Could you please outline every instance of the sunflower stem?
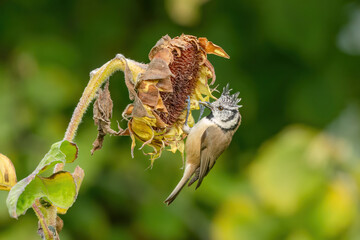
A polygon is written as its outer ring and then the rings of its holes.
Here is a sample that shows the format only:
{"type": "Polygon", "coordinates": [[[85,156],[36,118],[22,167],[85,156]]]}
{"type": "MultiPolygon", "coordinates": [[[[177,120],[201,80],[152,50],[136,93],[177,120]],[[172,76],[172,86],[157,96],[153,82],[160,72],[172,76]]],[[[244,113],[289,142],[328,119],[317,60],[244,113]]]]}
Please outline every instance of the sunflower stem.
{"type": "MultiPolygon", "coordinates": [[[[65,134],[64,139],[72,142],[76,134],[78,128],[85,113],[91,102],[95,97],[98,90],[105,81],[114,73],[120,70],[124,72],[126,64],[127,63],[132,72],[139,72],[140,68],[137,62],[131,60],[127,60],[123,55],[117,53],[116,57],[109,61],[99,68],[94,70],[90,74],[90,79],[73,113],[72,117],[65,134]]],[[[61,171],[64,167],[62,163],[55,166],[54,172],[61,171]]]]}

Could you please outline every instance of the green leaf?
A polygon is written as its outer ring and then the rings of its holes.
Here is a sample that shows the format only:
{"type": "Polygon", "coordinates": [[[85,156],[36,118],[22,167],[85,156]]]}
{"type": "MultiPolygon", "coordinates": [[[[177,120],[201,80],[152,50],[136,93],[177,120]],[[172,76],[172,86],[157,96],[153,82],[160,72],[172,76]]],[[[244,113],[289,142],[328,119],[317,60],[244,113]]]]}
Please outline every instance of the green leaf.
{"type": "Polygon", "coordinates": [[[58,172],[47,178],[37,176],[29,183],[27,185],[25,180],[21,185],[25,189],[20,195],[13,195],[17,200],[16,205],[11,204],[9,210],[12,217],[16,217],[20,215],[25,213],[27,209],[31,207],[35,200],[44,197],[55,206],[64,209],[68,209],[73,203],[76,197],[76,186],[73,176],[68,172],[62,171],[58,172]]]}
{"type": "Polygon", "coordinates": [[[52,145],[50,151],[46,154],[32,174],[37,174],[43,172],[49,168],[54,166],[59,163],[70,163],[74,161],[77,157],[78,151],[78,149],[75,143],[72,143],[66,140],[63,140],[52,145]]]}
{"type": "Polygon", "coordinates": [[[60,148],[61,152],[63,152],[65,154],[66,158],[66,163],[69,163],[74,162],[78,155],[78,149],[75,143],[70,142],[66,140],[65,140],[61,142],[60,148]]]}
{"type": "Polygon", "coordinates": [[[66,209],[70,207],[76,198],[77,193],[76,189],[77,189],[74,178],[69,172],[60,172],[48,177],[42,177],[38,175],[59,163],[73,162],[76,159],[78,150],[75,144],[65,140],[52,144],[50,151],[46,154],[37,167],[29,176],[23,179],[13,186],[9,193],[7,200],[7,204],[10,215],[15,218],[25,213],[28,208],[33,204],[35,200],[42,197],[46,197],[53,205],[62,209],[66,209]]]}
{"type": "MultiPolygon", "coordinates": [[[[76,197],[78,193],[83,179],[84,177],[84,173],[83,169],[78,166],[77,166],[72,174],[71,174],[74,180],[76,187],[76,197]]],[[[64,208],[60,206],[56,206],[57,208],[57,213],[64,214],[67,212],[68,208],[64,208]]],[[[74,200],[75,202],[75,199],[74,200]]]]}

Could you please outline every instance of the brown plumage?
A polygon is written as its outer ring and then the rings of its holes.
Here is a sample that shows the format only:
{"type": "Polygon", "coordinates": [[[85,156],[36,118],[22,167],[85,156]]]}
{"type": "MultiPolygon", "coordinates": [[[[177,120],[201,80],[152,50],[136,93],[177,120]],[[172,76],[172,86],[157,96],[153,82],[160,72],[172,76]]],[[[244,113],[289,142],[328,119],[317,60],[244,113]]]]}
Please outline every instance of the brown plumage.
{"type": "MultiPolygon", "coordinates": [[[[217,159],[227,148],[231,142],[233,136],[241,123],[241,116],[238,110],[239,106],[237,104],[240,100],[237,99],[238,93],[232,96],[229,95],[230,91],[227,86],[218,100],[212,103],[201,103],[210,108],[211,113],[208,117],[203,118],[190,129],[185,146],[186,156],[186,161],[185,170],[182,178],[173,191],[165,201],[166,204],[171,204],[188,181],[190,180],[188,187],[196,181],[198,181],[196,189],[200,186],[204,178],[213,167],[217,159]]],[[[183,129],[185,130],[187,126],[183,129]]]]}

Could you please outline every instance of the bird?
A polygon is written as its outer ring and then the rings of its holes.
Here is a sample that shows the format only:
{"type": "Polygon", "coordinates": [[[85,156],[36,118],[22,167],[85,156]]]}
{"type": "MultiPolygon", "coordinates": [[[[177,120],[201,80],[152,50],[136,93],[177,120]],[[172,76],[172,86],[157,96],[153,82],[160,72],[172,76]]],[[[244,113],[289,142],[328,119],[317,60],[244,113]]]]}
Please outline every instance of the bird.
{"type": "Polygon", "coordinates": [[[184,132],[188,134],[185,146],[186,160],[185,168],[183,176],[175,188],[164,202],[165,204],[169,205],[173,202],[187,182],[190,180],[188,187],[198,180],[195,190],[200,186],[204,178],[213,167],[219,156],[227,149],[231,142],[234,134],[240,126],[242,117],[238,109],[243,106],[237,104],[242,100],[238,97],[240,93],[238,92],[232,95],[230,94],[229,83],[223,89],[221,96],[215,101],[211,103],[199,101],[199,103],[210,109],[210,114],[199,121],[191,128],[188,126],[187,121],[190,109],[190,98],[188,98],[188,102],[186,119],[183,128],[184,132]]]}

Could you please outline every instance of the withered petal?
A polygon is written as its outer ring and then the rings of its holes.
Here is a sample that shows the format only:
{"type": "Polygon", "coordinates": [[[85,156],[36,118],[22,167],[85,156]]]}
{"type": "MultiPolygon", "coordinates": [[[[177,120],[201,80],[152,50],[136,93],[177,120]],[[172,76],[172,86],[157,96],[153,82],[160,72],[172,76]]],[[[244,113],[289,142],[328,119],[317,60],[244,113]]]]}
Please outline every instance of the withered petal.
{"type": "Polygon", "coordinates": [[[162,92],[173,92],[173,88],[170,76],[169,77],[161,79],[160,79],[156,85],[157,88],[162,92]]]}
{"type": "Polygon", "coordinates": [[[180,37],[176,37],[172,39],[171,40],[171,45],[174,46],[181,48],[185,48],[191,41],[193,38],[197,39],[194,36],[182,34],[180,37]]]}
{"type": "Polygon", "coordinates": [[[140,99],[136,96],[134,103],[130,104],[128,104],[124,111],[123,110],[122,116],[124,119],[129,120],[130,117],[140,117],[138,118],[145,117],[149,117],[151,118],[148,114],[140,99]]]}
{"type": "Polygon", "coordinates": [[[152,111],[152,113],[154,116],[156,120],[156,127],[160,128],[164,128],[167,127],[167,123],[166,125],[155,111],[152,111]]]}
{"type": "Polygon", "coordinates": [[[166,45],[170,40],[171,42],[171,38],[167,35],[163,36],[160,40],[159,39],[155,45],[150,51],[148,56],[150,60],[152,60],[154,56],[158,53],[158,51],[163,49],[163,46],[161,45],[166,45]]]}
{"type": "Polygon", "coordinates": [[[136,145],[135,138],[133,131],[131,130],[132,120],[132,118],[128,123],[128,128],[127,128],[129,132],[130,138],[132,139],[131,148],[131,155],[133,159],[134,157],[134,149],[136,145]]]}
{"type": "Polygon", "coordinates": [[[142,102],[139,98],[139,97],[136,96],[135,100],[133,104],[132,117],[150,117],[147,112],[147,111],[144,106],[142,102]]]}
{"type": "Polygon", "coordinates": [[[199,43],[202,48],[207,52],[205,53],[214,54],[221,57],[227,58],[229,59],[230,57],[221,47],[215,44],[210,41],[206,40],[208,39],[204,37],[199,37],[201,38],[198,38],[199,43]]]}
{"type": "Polygon", "coordinates": [[[167,78],[173,75],[169,68],[167,63],[161,58],[157,58],[156,56],[150,63],[147,69],[142,75],[140,78],[142,80],[156,80],[160,79],[167,78]]]}
{"type": "Polygon", "coordinates": [[[210,70],[212,75],[211,78],[212,76],[212,80],[210,84],[211,85],[213,85],[214,84],[216,80],[216,76],[215,71],[213,66],[210,62],[210,61],[206,59],[206,61],[204,63],[206,67],[210,70]]]}
{"type": "Polygon", "coordinates": [[[165,106],[163,101],[161,97],[159,97],[158,100],[158,102],[156,106],[155,105],[155,109],[161,112],[165,112],[166,113],[168,112],[166,107],[165,106]]]}
{"type": "Polygon", "coordinates": [[[125,78],[125,83],[128,89],[129,93],[129,98],[130,100],[134,100],[136,95],[137,95],[135,89],[133,78],[132,72],[131,71],[127,63],[127,61],[125,58],[125,72],[124,70],[125,78]]]}
{"type": "MultiPolygon", "coordinates": [[[[130,134],[130,132],[128,128],[127,128],[123,130],[118,132],[116,135],[119,136],[129,136],[130,134]]],[[[119,128],[120,130],[120,127],[119,128]]]]}
{"type": "MultiPolygon", "coordinates": [[[[137,95],[134,84],[133,77],[132,73],[127,63],[127,61],[124,57],[125,65],[125,69],[124,74],[125,72],[125,83],[127,87],[129,92],[129,96],[130,100],[134,100],[132,112],[132,116],[139,117],[149,117],[149,116],[143,104],[137,95]]],[[[124,116],[124,111],[123,114],[124,116]]]]}
{"type": "Polygon", "coordinates": [[[163,48],[159,50],[158,51],[154,56],[151,61],[155,60],[157,58],[163,60],[167,65],[171,63],[173,60],[173,55],[170,48],[163,48]]]}
{"type": "Polygon", "coordinates": [[[128,119],[128,116],[131,116],[134,108],[134,105],[132,104],[128,104],[124,110],[122,114],[122,117],[126,119],[128,119]]]}
{"type": "Polygon", "coordinates": [[[160,96],[159,94],[159,90],[154,85],[147,83],[149,82],[142,81],[139,86],[138,91],[138,95],[143,104],[145,104],[153,108],[155,108],[158,103],[158,100],[160,96]]]}

